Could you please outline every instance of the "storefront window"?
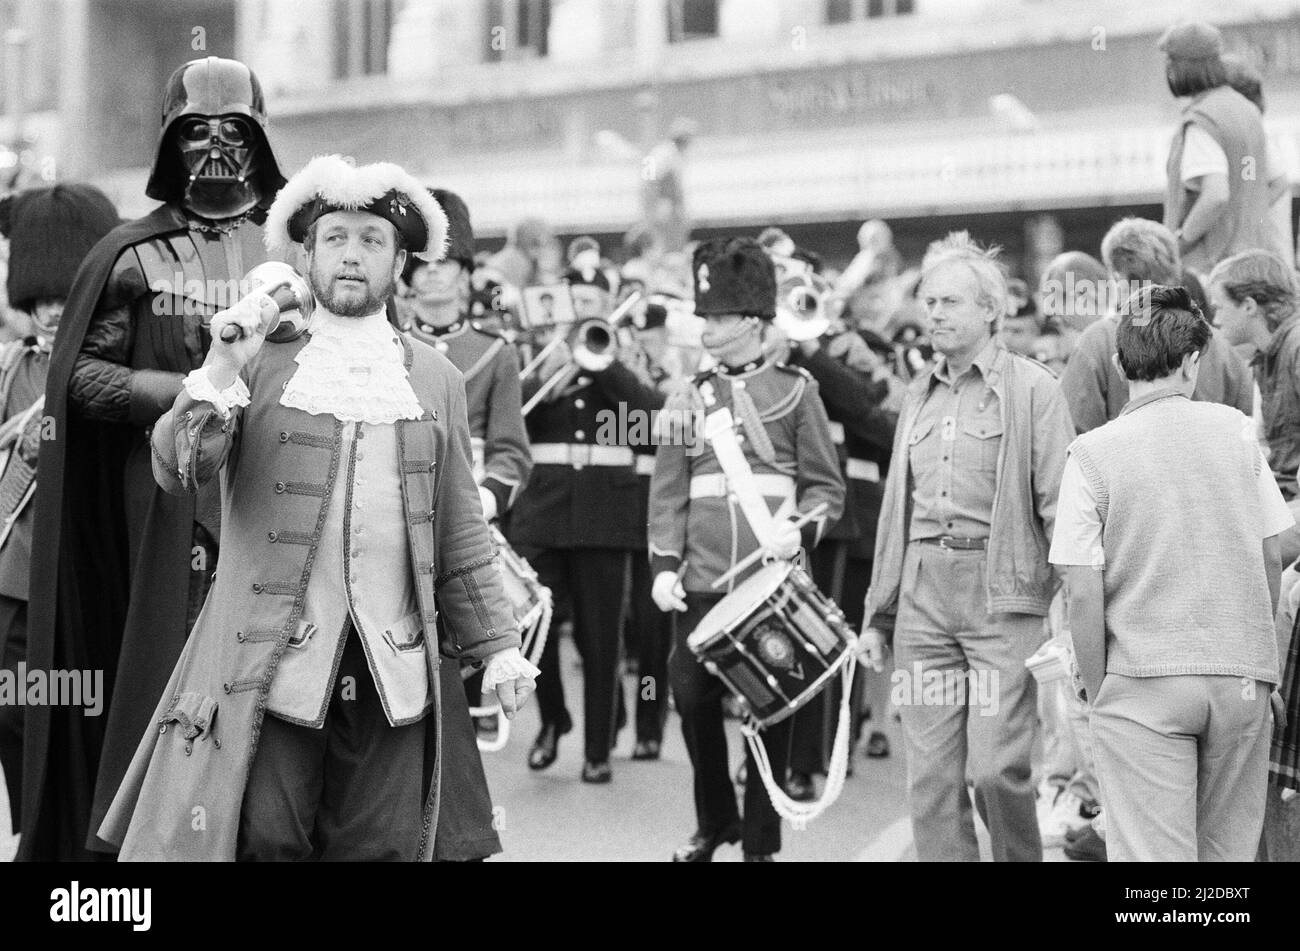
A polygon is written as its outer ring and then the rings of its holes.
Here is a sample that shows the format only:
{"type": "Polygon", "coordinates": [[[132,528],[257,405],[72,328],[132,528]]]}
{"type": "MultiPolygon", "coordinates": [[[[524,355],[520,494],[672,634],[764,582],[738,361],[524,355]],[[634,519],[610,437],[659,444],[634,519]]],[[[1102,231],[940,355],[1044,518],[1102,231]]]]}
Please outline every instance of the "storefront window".
{"type": "Polygon", "coordinates": [[[675,43],[693,39],[717,37],[719,20],[718,0],[669,0],[668,6],[669,26],[669,41],[675,43]]]}

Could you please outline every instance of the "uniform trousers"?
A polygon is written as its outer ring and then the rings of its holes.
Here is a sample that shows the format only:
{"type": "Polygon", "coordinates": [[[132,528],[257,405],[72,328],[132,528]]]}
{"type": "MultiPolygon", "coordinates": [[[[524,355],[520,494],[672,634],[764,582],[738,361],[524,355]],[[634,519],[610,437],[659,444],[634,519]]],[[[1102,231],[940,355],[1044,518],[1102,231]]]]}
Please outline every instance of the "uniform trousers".
{"type": "Polygon", "coordinates": [[[1036,721],[1036,684],[1023,663],[1043,641],[1043,618],[1031,615],[987,613],[986,552],[978,550],[947,550],[913,541],[905,552],[894,638],[895,671],[891,689],[900,710],[908,761],[909,806],[919,861],[980,861],[966,777],[973,778],[975,807],[989,832],[995,861],[1042,861],[1042,852],[1031,774],[1031,757],[1036,721]]]}
{"type": "MultiPolygon", "coordinates": [[[[615,701],[620,688],[621,628],[632,557],[627,551],[604,549],[546,549],[528,557],[542,584],[550,588],[557,605],[567,601],[571,609],[575,645],[582,659],[584,686],[584,756],[589,762],[607,762],[614,742],[619,704],[615,701]]],[[[559,641],[555,620],[538,665],[541,673],[537,680],[537,700],[543,725],[555,725],[563,733],[572,728],[572,719],[567,709],[559,660],[559,641]]]]}
{"type": "MultiPolygon", "coordinates": [[[[714,835],[739,821],[735,790],[729,767],[726,735],[721,702],[726,689],[722,681],[708,672],[686,644],[691,632],[723,595],[686,592],[687,611],[674,615],[674,639],[669,661],[669,675],[694,776],[694,795],[699,833],[714,835]]],[[[746,853],[764,855],[779,852],[781,844],[781,822],[770,801],[747,743],[745,747],[748,780],[744,795],[743,849],[746,853]]],[[[785,783],[791,740],[791,718],[787,718],[761,732],[776,783],[785,783]]]]}
{"type": "Polygon", "coordinates": [[[628,632],[634,640],[638,666],[638,681],[636,686],[635,721],[637,740],[662,741],[668,710],[668,658],[672,645],[672,617],[657,608],[650,595],[652,583],[649,560],[643,554],[633,556],[628,618],[628,632]]]}
{"type": "Polygon", "coordinates": [[[323,728],[317,729],[291,724],[268,713],[264,718],[243,801],[237,852],[240,861],[415,861],[422,832],[424,797],[425,720],[397,728],[388,724],[356,630],[350,624],[323,728]]]}

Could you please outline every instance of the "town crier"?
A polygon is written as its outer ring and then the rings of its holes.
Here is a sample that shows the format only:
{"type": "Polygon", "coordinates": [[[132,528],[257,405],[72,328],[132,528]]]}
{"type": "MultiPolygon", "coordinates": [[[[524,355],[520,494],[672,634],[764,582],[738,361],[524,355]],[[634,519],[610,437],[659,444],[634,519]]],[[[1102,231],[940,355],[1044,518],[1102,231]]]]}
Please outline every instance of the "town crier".
{"type": "Polygon", "coordinates": [[[474,480],[463,377],[444,356],[389,325],[384,310],[409,253],[434,261],[444,254],[447,218],[429,192],[401,168],[385,162],[356,168],[335,155],[314,159],[285,186],[267,216],[267,243],[272,252],[299,241],[316,304],[307,335],[263,346],[279,311],[269,297],[254,294],[213,318],[211,352],[153,431],[154,477],[170,493],[186,493],[219,478],[222,498],[222,558],[202,613],[99,834],[120,847],[122,859],[407,860],[432,859],[440,797],[462,794],[462,776],[441,771],[439,652],[485,666],[484,690],[495,690],[509,717],[532,691],[536,670],[522,656],[474,480]]]}

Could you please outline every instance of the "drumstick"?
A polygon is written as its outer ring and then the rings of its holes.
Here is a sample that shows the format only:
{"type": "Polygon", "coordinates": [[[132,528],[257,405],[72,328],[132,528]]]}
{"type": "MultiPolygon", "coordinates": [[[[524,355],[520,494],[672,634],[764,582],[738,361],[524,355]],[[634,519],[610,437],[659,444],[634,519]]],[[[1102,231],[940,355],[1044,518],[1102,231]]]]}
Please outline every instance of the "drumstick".
{"type": "MultiPolygon", "coordinates": [[[[766,553],[765,548],[759,547],[712,583],[712,588],[717,589],[745,570],[766,553]]],[[[801,515],[792,523],[795,528],[799,528],[822,515],[827,508],[827,503],[822,502],[807,513],[801,515]]]]}

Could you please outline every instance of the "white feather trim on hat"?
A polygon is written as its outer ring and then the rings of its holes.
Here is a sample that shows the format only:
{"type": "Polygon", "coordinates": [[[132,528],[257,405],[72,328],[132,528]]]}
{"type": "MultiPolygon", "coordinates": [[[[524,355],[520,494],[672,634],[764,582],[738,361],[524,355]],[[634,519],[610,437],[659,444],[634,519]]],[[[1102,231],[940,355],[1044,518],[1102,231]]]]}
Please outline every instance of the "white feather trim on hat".
{"type": "Polygon", "coordinates": [[[392,189],[404,194],[425,222],[428,238],[425,249],[407,249],[422,260],[437,261],[445,256],[449,224],[444,212],[425,186],[397,164],[385,162],[356,166],[338,155],[325,155],[314,158],[289,179],[277,195],[267,214],[264,239],[268,252],[277,254],[287,250],[294,241],[289,232],[290,221],[301,208],[318,198],[344,209],[359,209],[392,189]]]}

